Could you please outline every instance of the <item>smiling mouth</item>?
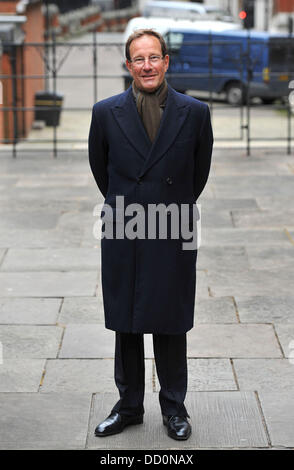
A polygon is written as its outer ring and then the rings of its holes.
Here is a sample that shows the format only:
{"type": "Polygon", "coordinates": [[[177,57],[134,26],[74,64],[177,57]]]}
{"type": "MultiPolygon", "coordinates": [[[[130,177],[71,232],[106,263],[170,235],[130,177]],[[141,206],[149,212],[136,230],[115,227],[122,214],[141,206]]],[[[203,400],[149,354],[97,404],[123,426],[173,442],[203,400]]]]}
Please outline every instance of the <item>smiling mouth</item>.
{"type": "Polygon", "coordinates": [[[143,76],[141,77],[145,79],[152,78],[156,77],[156,75],[155,75],[145,75],[147,76],[143,76]]]}

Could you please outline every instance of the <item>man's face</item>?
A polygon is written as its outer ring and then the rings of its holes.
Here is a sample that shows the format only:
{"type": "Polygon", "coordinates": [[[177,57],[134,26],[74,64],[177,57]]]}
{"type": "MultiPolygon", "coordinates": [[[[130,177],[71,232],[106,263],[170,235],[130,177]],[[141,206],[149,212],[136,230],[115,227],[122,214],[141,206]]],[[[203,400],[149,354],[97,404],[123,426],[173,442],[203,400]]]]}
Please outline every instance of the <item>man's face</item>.
{"type": "Polygon", "coordinates": [[[130,45],[130,52],[131,62],[126,60],[127,67],[133,78],[137,88],[146,92],[154,92],[162,83],[169,64],[169,56],[167,55],[162,59],[162,53],[160,41],[155,36],[149,35],[145,35],[132,41],[130,45]],[[145,61],[141,63],[136,63],[136,59],[145,59],[145,61]],[[150,60],[150,58],[154,58],[160,56],[160,60],[150,60]]]}

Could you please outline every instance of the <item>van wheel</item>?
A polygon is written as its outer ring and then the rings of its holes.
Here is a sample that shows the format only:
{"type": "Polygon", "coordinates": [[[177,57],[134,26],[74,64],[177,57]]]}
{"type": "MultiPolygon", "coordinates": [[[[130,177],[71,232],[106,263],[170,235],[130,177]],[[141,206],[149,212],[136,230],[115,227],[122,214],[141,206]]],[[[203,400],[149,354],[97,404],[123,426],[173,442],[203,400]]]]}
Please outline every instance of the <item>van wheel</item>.
{"type": "Polygon", "coordinates": [[[245,99],[244,87],[243,87],[241,83],[235,82],[228,84],[226,88],[226,99],[229,104],[233,106],[239,106],[244,103],[245,99]]]}

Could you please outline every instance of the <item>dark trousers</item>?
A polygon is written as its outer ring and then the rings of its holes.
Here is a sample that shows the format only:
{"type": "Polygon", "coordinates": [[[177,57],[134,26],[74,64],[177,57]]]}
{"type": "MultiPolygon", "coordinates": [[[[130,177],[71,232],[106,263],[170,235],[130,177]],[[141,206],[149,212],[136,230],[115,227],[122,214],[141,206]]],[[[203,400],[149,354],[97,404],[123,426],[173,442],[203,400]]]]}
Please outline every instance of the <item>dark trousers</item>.
{"type": "MultiPolygon", "coordinates": [[[[159,400],[162,414],[167,415],[189,416],[184,404],[187,388],[187,356],[186,333],[178,335],[161,335],[153,334],[153,347],[157,373],[160,385],[159,400]]],[[[144,339],[143,334],[122,333],[116,332],[115,353],[115,382],[119,391],[120,399],[115,405],[112,410],[127,415],[135,415],[144,413],[145,370],[144,359],[144,339]]]]}

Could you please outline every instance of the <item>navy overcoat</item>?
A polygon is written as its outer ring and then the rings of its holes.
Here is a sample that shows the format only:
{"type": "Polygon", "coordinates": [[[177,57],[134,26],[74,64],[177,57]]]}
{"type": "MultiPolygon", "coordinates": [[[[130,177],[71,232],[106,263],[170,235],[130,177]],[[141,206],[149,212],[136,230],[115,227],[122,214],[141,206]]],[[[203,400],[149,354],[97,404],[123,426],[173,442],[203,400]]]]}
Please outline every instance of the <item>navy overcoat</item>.
{"type": "MultiPolygon", "coordinates": [[[[135,203],[144,208],[151,204],[194,204],[205,186],[210,168],[213,139],[209,108],[205,103],[186,95],[177,92],[168,85],[168,92],[166,104],[155,141],[151,143],[146,132],[136,106],[131,87],[122,93],[96,103],[93,107],[89,138],[89,158],[90,166],[99,189],[105,198],[104,203],[123,213],[122,209],[116,207],[116,196],[124,196],[124,207],[135,203]]],[[[102,285],[106,328],[120,332],[136,333],[179,334],[185,333],[193,327],[194,315],[197,249],[183,250],[181,236],[177,239],[172,238],[106,237],[101,239],[102,285]]],[[[120,224],[124,227],[127,222],[126,217],[118,218],[113,226],[120,224]]],[[[105,216],[104,229],[108,222],[105,216]]]]}

